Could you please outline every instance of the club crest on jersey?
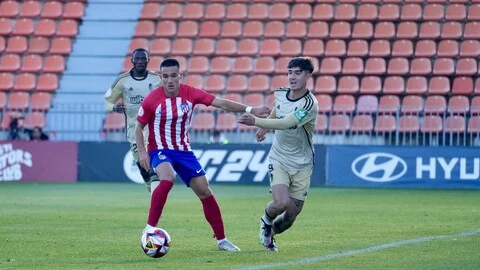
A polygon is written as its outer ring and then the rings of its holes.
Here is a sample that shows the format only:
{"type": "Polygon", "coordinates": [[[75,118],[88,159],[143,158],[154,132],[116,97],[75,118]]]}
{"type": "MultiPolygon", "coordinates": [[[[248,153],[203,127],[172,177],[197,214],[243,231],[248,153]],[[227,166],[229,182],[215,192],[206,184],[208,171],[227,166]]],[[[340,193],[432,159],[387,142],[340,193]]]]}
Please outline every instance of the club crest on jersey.
{"type": "Polygon", "coordinates": [[[180,107],[182,111],[184,114],[188,113],[189,109],[189,108],[188,104],[184,103],[185,104],[181,104],[180,107]]]}

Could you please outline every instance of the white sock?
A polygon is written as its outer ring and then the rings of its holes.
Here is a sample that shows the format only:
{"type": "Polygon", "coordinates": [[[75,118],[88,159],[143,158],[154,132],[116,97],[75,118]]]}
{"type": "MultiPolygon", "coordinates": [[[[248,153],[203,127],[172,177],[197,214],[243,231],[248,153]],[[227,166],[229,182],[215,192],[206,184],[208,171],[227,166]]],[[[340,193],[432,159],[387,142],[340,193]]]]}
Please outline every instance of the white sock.
{"type": "Polygon", "coordinates": [[[217,240],[217,244],[219,244],[223,241],[228,239],[226,238],[222,238],[224,239],[217,240]]]}
{"type": "Polygon", "coordinates": [[[268,225],[272,225],[273,224],[273,220],[271,220],[264,214],[262,217],[263,221],[268,225]]]}
{"type": "Polygon", "coordinates": [[[155,227],[153,226],[152,226],[148,224],[147,224],[144,230],[144,232],[148,231],[150,229],[155,227]]]}

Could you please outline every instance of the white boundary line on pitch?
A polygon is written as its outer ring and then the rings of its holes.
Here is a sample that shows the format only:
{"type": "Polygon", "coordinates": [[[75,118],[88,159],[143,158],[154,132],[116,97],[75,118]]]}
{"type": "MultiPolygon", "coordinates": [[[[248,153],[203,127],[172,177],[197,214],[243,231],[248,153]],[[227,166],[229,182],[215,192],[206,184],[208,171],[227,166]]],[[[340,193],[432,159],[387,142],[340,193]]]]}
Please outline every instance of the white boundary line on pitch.
{"type": "Polygon", "coordinates": [[[376,251],[393,247],[397,247],[407,245],[430,241],[432,240],[448,238],[457,237],[465,237],[480,234],[480,229],[474,230],[457,234],[449,235],[441,235],[424,237],[400,241],[359,249],[325,255],[314,257],[277,263],[258,265],[251,266],[239,268],[234,268],[237,270],[247,270],[266,269],[285,266],[297,265],[316,262],[320,261],[324,261],[341,257],[376,251]]]}

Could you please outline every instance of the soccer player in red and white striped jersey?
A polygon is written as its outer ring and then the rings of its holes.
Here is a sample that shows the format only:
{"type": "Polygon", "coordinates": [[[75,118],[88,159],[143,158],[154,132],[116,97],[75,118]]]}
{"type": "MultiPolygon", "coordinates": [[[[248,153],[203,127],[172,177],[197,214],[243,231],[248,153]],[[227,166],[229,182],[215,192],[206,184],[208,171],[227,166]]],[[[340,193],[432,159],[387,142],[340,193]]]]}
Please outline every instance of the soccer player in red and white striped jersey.
{"type": "Polygon", "coordinates": [[[200,89],[180,83],[181,77],[180,66],[178,61],[174,59],[165,59],[160,66],[160,77],[164,85],[154,90],[144,99],[138,113],[137,120],[136,134],[140,165],[148,171],[152,169],[160,179],[159,183],[152,182],[152,193],[149,214],[146,229],[157,226],[169,193],[173,185],[177,173],[185,184],[192,189],[202,202],[205,217],[213,229],[217,242],[218,250],[235,251],[241,250],[226,238],[220,208],[209,186],[204,170],[191,150],[188,132],[191,122],[194,105],[200,104],[217,107],[227,111],[236,112],[247,112],[259,117],[265,117],[271,112],[266,106],[254,108],[225,99],[218,98],[200,89]],[[149,129],[148,142],[148,154],[143,141],[143,129],[147,124],[149,129]]]}

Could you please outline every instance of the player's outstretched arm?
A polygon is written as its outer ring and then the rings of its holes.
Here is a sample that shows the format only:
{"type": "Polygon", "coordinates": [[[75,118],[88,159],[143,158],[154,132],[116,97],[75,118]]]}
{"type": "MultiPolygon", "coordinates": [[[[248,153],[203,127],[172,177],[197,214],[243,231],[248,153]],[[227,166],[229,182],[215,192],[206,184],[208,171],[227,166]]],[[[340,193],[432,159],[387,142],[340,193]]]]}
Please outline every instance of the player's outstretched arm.
{"type": "Polygon", "coordinates": [[[308,112],[304,109],[300,109],[284,118],[278,119],[264,119],[252,116],[253,115],[243,114],[237,121],[238,123],[243,124],[250,126],[254,125],[258,127],[270,129],[275,129],[279,130],[288,129],[296,126],[307,116],[308,112]]]}
{"type": "Polygon", "coordinates": [[[135,139],[138,151],[139,159],[139,164],[147,171],[149,171],[150,167],[150,159],[145,147],[143,130],[146,125],[141,123],[137,121],[137,123],[135,131],[135,139]]]}
{"type": "Polygon", "coordinates": [[[265,106],[257,107],[253,108],[227,99],[224,99],[216,97],[212,103],[211,105],[213,106],[227,111],[239,113],[245,112],[250,113],[256,116],[257,117],[266,117],[270,114],[270,110],[269,108],[265,106]]]}
{"type": "MultiPolygon", "coordinates": [[[[256,131],[255,135],[257,142],[260,142],[266,139],[266,134],[268,131],[268,129],[264,128],[260,128],[256,131]]],[[[276,108],[274,107],[270,113],[270,114],[268,117],[268,119],[275,119],[276,117],[276,108]]]]}

